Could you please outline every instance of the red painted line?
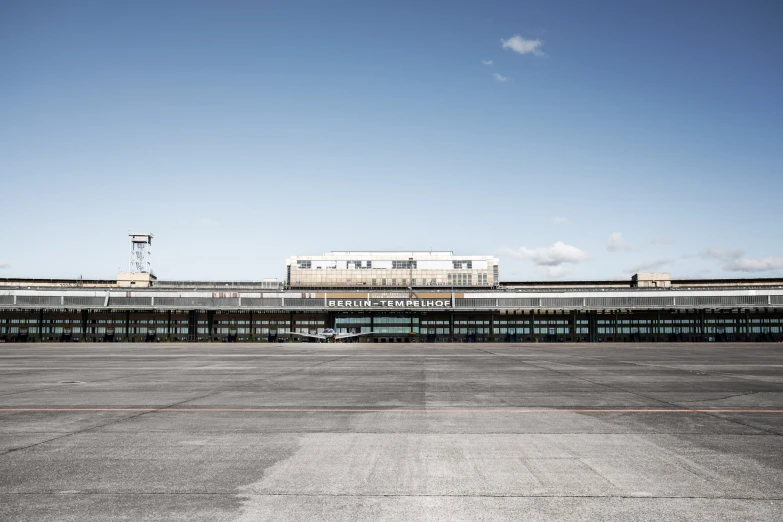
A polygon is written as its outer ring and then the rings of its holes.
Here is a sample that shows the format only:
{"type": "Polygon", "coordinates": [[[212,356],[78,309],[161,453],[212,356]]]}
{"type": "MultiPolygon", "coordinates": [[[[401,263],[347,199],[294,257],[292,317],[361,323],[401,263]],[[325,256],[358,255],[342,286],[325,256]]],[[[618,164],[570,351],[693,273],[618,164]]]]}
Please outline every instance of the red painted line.
{"type": "Polygon", "coordinates": [[[0,408],[0,413],[11,412],[148,412],[163,413],[167,412],[218,413],[442,413],[446,414],[459,413],[514,413],[518,414],[541,413],[762,413],[783,414],[783,410],[757,409],[353,409],[343,408],[339,409],[317,408],[308,409],[294,408],[162,408],[149,407],[151,408],[0,408]]]}

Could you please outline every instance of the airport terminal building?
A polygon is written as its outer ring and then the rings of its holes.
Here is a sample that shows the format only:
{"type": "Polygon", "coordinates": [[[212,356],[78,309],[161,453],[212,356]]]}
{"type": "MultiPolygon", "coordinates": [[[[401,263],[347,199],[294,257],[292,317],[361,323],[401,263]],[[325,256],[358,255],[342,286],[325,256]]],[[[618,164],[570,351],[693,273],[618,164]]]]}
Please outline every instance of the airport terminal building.
{"type": "Polygon", "coordinates": [[[668,274],[637,274],[629,281],[500,281],[497,259],[490,256],[455,256],[450,252],[334,252],[320,256],[294,256],[286,261],[287,281],[265,280],[246,282],[212,281],[162,281],[144,269],[149,248],[140,255],[136,251],[130,271],[112,280],[0,278],[0,342],[174,342],[281,342],[300,339],[292,333],[316,333],[332,327],[342,332],[368,333],[360,339],[367,342],[564,342],[783,341],[783,278],[672,280],[668,274]]]}
{"type": "Polygon", "coordinates": [[[286,259],[286,275],[288,287],[292,289],[317,288],[327,289],[342,288],[371,288],[406,289],[410,287],[492,287],[499,283],[499,260],[490,256],[456,256],[451,252],[333,252],[317,256],[296,256],[286,259]]]}

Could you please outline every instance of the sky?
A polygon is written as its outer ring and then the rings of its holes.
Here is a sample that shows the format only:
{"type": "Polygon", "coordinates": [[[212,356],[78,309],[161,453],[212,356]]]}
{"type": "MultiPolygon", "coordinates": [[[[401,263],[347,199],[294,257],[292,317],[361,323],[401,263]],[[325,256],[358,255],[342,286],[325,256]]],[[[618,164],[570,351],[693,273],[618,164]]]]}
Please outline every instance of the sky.
{"type": "Polygon", "coordinates": [[[525,2],[272,0],[257,2],[144,1],[108,2],[4,0],[0,12],[0,277],[111,278],[128,268],[129,232],[153,232],[152,267],[159,279],[253,280],[285,277],[285,257],[342,250],[451,250],[458,254],[498,256],[502,281],[624,279],[638,271],[667,271],[675,278],[783,277],[783,3],[776,1],[525,2]]]}

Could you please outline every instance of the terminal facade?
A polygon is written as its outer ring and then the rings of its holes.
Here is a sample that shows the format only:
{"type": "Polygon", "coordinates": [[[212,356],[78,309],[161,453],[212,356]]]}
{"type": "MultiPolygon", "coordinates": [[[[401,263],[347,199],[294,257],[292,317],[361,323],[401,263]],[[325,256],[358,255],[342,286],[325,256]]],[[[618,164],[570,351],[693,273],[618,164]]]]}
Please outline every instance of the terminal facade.
{"type": "Polygon", "coordinates": [[[246,282],[214,281],[160,281],[149,271],[131,269],[114,280],[0,279],[0,342],[279,342],[305,340],[292,333],[318,333],[330,327],[346,333],[367,333],[362,342],[740,342],[783,342],[783,278],[672,280],[668,274],[638,274],[628,281],[499,281],[496,260],[490,256],[455,256],[450,253],[335,252],[322,256],[288,258],[289,280],[246,282]],[[314,268],[317,263],[335,263],[333,268],[314,268]],[[338,273],[335,280],[319,273],[338,273]],[[353,280],[348,272],[363,274],[353,280]],[[425,261],[443,262],[434,267],[425,261]]]}
{"type": "Polygon", "coordinates": [[[392,288],[405,289],[411,287],[493,287],[499,283],[499,260],[491,256],[456,256],[450,251],[422,252],[416,251],[366,252],[334,251],[318,256],[294,256],[286,259],[286,276],[288,287],[292,289],[317,288],[329,289],[338,288],[392,288]]]}

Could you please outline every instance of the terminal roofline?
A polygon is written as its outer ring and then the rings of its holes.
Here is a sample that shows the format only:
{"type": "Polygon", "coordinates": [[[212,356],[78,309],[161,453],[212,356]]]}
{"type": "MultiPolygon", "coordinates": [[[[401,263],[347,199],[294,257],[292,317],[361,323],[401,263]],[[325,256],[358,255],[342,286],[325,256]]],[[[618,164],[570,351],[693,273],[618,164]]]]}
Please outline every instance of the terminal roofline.
{"type": "MultiPolygon", "coordinates": [[[[630,286],[630,280],[621,280],[541,280],[519,281],[500,281],[499,286],[503,288],[528,287],[557,287],[561,288],[572,287],[576,288],[590,286],[612,288],[620,288],[630,286]]],[[[753,278],[724,278],[702,279],[671,279],[672,286],[682,287],[703,286],[720,286],[732,284],[743,286],[755,284],[762,284],[766,286],[783,286],[783,277],[755,277],[753,278]]],[[[49,278],[0,277],[0,286],[5,286],[30,284],[38,286],[48,283],[53,284],[92,285],[103,284],[109,286],[116,286],[116,279],[49,278]]],[[[282,281],[275,278],[267,278],[260,280],[158,280],[154,286],[183,285],[191,285],[206,286],[211,285],[222,286],[235,284],[244,286],[261,285],[282,281]]],[[[425,285],[417,288],[432,288],[425,285]]]]}
{"type": "MultiPolygon", "coordinates": [[[[496,290],[538,290],[555,289],[559,290],[606,289],[617,290],[632,287],[632,280],[572,280],[568,281],[548,280],[536,281],[501,281],[496,290]]],[[[234,281],[198,280],[162,280],[154,282],[151,288],[155,289],[195,287],[207,289],[211,288],[220,289],[235,287],[250,289],[254,287],[266,290],[273,286],[280,290],[285,289],[282,281],[270,278],[262,280],[238,280],[234,281]]],[[[719,288],[760,286],[769,287],[783,287],[783,278],[778,277],[760,278],[750,278],[680,279],[671,279],[671,288],[719,288]]],[[[118,286],[116,279],[23,278],[10,277],[0,279],[0,287],[37,286],[114,288],[118,286]]],[[[302,291],[347,290],[353,291],[362,290],[387,291],[404,290],[404,287],[380,286],[375,287],[367,286],[323,287],[289,287],[290,290],[302,291]]],[[[415,289],[428,290],[445,290],[450,289],[488,291],[488,287],[448,285],[422,286],[416,284],[415,289]]]]}

